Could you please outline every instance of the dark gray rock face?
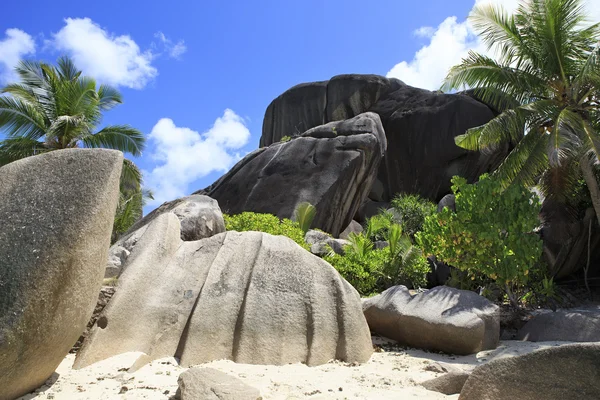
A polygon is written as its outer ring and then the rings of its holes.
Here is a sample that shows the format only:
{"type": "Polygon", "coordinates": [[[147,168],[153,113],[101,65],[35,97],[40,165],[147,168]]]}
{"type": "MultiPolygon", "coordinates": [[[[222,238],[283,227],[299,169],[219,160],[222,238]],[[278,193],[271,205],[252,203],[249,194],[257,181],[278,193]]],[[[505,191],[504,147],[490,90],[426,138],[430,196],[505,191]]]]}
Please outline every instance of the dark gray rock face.
{"type": "Polygon", "coordinates": [[[372,342],[357,292],[331,265],[311,254],[288,238],[259,232],[227,232],[197,241],[182,241],[180,237],[180,221],[172,212],[159,216],[151,223],[130,255],[129,264],[119,279],[118,290],[101,314],[77,356],[74,368],[80,368],[121,353],[136,351],[145,353],[132,367],[136,368],[159,357],[176,356],[184,367],[222,359],[251,364],[281,364],[302,362],[308,365],[317,365],[336,359],[352,362],[366,362],[372,354],[372,342]]]}
{"type": "Polygon", "coordinates": [[[462,355],[477,353],[482,350],[494,349],[498,346],[500,326],[498,307],[486,299],[472,292],[441,286],[413,296],[409,292],[405,286],[394,286],[380,294],[363,302],[363,311],[371,330],[397,341],[401,344],[413,347],[462,355]]]}
{"type": "Polygon", "coordinates": [[[263,123],[263,130],[260,145],[267,146],[278,141],[284,136],[296,136],[308,129],[328,122],[348,119],[368,111],[377,113],[381,118],[388,142],[386,157],[380,167],[378,177],[385,189],[384,198],[373,198],[377,201],[388,200],[397,192],[417,193],[436,202],[450,190],[450,178],[459,173],[472,182],[482,174],[497,166],[508,150],[508,146],[492,156],[464,150],[455,145],[454,137],[463,133],[469,128],[484,124],[494,117],[493,111],[484,104],[466,95],[460,94],[444,94],[411,87],[396,79],[389,79],[375,75],[339,75],[328,81],[301,84],[290,89],[275,99],[267,109],[263,123]]]}
{"type": "Polygon", "coordinates": [[[235,377],[211,368],[191,368],[180,375],[178,379],[178,389],[175,397],[181,400],[258,400],[262,399],[259,390],[247,384],[235,377]]]}
{"type": "Polygon", "coordinates": [[[600,308],[591,308],[588,309],[560,310],[556,312],[549,312],[535,316],[524,325],[519,331],[516,339],[536,342],[541,341],[560,341],[583,342],[600,342],[600,308]]]}
{"type": "Polygon", "coordinates": [[[281,218],[291,218],[297,206],[303,202],[310,202],[318,210],[312,225],[336,236],[348,226],[369,191],[386,148],[386,139],[378,114],[366,113],[345,121],[336,122],[313,128],[288,142],[277,143],[249,154],[213,185],[195,193],[207,195],[217,200],[224,213],[235,214],[248,211],[273,214],[281,218]]]}
{"type": "Polygon", "coordinates": [[[26,158],[0,168],[0,279],[0,399],[14,399],[42,385],[54,371],[84,330],[94,308],[102,280],[119,193],[119,183],[123,157],[121,152],[109,150],[69,149],[26,158]]]}
{"type": "Polygon", "coordinates": [[[467,380],[461,392],[459,400],[504,400],[527,399],[562,400],[600,399],[600,343],[589,344],[585,343],[559,346],[540,350],[524,355],[493,360],[486,364],[476,368],[467,380]]]}

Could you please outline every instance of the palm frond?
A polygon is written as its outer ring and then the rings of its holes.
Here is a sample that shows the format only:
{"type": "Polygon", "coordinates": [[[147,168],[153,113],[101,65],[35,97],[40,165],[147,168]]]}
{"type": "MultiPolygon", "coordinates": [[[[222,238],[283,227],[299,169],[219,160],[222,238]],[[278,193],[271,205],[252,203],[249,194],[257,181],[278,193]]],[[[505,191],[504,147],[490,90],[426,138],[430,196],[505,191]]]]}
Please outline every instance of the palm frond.
{"type": "Polygon", "coordinates": [[[57,70],[58,74],[62,80],[73,81],[77,80],[80,77],[81,73],[76,67],[72,59],[66,56],[64,56],[59,58],[57,63],[59,68],[57,70]]]}
{"type": "Polygon", "coordinates": [[[493,174],[501,183],[504,188],[508,187],[511,183],[522,183],[527,186],[534,186],[538,177],[548,165],[547,154],[547,147],[549,136],[542,131],[536,128],[529,131],[496,170],[493,174]]]}
{"type": "Polygon", "coordinates": [[[80,139],[85,147],[96,148],[106,148],[115,149],[137,156],[141,155],[145,144],[145,138],[142,132],[127,125],[115,125],[111,126],[107,126],[95,134],[89,134],[81,138],[80,139]]]}
{"type": "Polygon", "coordinates": [[[14,161],[48,151],[44,144],[35,140],[23,137],[17,137],[13,138],[7,138],[0,142],[0,166],[5,165],[14,161]]]}
{"type": "Polygon", "coordinates": [[[142,184],[142,174],[138,167],[130,160],[123,158],[123,165],[121,175],[121,191],[138,191],[142,184]]]}
{"type": "Polygon", "coordinates": [[[0,96],[0,128],[4,130],[9,137],[23,137],[31,139],[38,139],[44,136],[45,132],[44,120],[44,116],[40,114],[39,110],[28,102],[12,96],[0,96]]]}
{"type": "Polygon", "coordinates": [[[111,109],[118,104],[120,104],[123,102],[121,94],[114,88],[110,86],[106,85],[101,85],[98,91],[99,103],[98,105],[101,110],[106,111],[111,109]]]}

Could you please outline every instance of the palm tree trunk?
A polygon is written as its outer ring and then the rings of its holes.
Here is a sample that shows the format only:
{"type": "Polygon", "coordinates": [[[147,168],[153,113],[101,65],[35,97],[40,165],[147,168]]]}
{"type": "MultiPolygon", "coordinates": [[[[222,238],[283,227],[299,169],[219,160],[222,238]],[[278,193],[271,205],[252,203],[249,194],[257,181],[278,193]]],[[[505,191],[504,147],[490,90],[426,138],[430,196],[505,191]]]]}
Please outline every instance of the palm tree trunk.
{"type": "Polygon", "coordinates": [[[589,190],[594,210],[595,210],[596,216],[600,225],[600,188],[597,181],[590,161],[588,157],[584,156],[580,161],[580,166],[584,179],[589,190]]]}

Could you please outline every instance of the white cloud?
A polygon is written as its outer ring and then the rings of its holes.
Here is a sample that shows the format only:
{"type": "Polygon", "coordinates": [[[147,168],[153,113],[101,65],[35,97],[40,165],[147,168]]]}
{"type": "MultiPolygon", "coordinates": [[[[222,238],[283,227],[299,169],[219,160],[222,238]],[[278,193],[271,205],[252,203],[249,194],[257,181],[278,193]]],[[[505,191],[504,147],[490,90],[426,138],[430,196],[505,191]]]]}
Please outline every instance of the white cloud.
{"type": "MultiPolygon", "coordinates": [[[[439,89],[443,80],[452,66],[457,64],[468,54],[469,49],[482,53],[488,53],[487,49],[476,36],[468,21],[458,21],[456,17],[447,17],[437,28],[421,27],[415,31],[415,35],[431,39],[428,44],[419,50],[411,61],[403,61],[397,64],[388,72],[386,76],[397,78],[410,85],[433,90],[439,89]]],[[[600,0],[585,0],[584,3],[591,22],[600,22],[600,0]]],[[[508,12],[513,12],[519,4],[519,0],[476,0],[474,4],[479,5],[484,3],[500,5],[508,12]]]]}
{"type": "Polygon", "coordinates": [[[149,136],[149,140],[154,149],[151,156],[158,164],[152,171],[144,171],[144,184],[153,190],[155,199],[149,205],[158,205],[166,201],[189,194],[188,186],[194,181],[216,171],[226,172],[242,157],[236,151],[246,145],[250,137],[250,133],[242,118],[230,109],[226,109],[222,117],[217,118],[212,127],[202,134],[189,128],[176,126],[173,120],[166,118],[160,119],[153,128],[149,136]]]}
{"type": "Polygon", "coordinates": [[[6,37],[0,41],[0,83],[7,83],[15,81],[17,78],[14,69],[20,60],[25,56],[30,55],[35,53],[35,41],[30,35],[20,29],[12,28],[5,31],[6,37]]]}
{"type": "MultiPolygon", "coordinates": [[[[166,36],[163,32],[159,31],[154,35],[159,41],[161,45],[167,53],[169,57],[179,59],[181,55],[187,51],[187,47],[185,44],[184,40],[180,40],[175,43],[166,36]]],[[[155,48],[157,46],[154,44],[155,48]]]]}
{"type": "MultiPolygon", "coordinates": [[[[469,50],[480,46],[477,38],[469,28],[466,22],[458,23],[456,17],[449,17],[434,30],[429,30],[430,43],[419,50],[411,62],[403,61],[396,65],[387,73],[387,77],[395,77],[410,85],[433,90],[438,90],[450,67],[460,62],[462,58],[466,56],[469,50]]],[[[414,33],[422,37],[428,31],[419,29],[414,33]]]]}
{"type": "Polygon", "coordinates": [[[51,45],[60,51],[66,52],[71,56],[78,67],[87,75],[91,76],[104,83],[137,89],[141,89],[158,74],[157,69],[150,64],[155,56],[149,51],[141,51],[137,43],[128,35],[117,36],[105,30],[88,18],[66,18],[64,27],[53,35],[51,45]]]}

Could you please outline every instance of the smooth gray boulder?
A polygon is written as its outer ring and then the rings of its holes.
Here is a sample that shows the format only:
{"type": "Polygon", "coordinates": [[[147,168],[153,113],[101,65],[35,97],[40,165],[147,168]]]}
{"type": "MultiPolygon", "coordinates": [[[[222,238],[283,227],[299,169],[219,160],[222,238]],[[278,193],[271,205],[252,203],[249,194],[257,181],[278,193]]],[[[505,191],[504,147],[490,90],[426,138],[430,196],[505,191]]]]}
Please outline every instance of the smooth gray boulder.
{"type": "Polygon", "coordinates": [[[70,149],[54,151],[16,161],[0,168],[0,277],[0,399],[13,399],[29,392],[43,384],[52,374],[84,330],[94,309],[104,273],[113,222],[119,196],[119,185],[123,156],[119,151],[99,149],[70,149]]]}
{"type": "Polygon", "coordinates": [[[582,342],[600,342],[600,307],[594,307],[596,308],[559,310],[555,312],[547,312],[536,315],[525,324],[517,333],[517,339],[535,342],[542,341],[559,341],[582,342]]]}
{"type": "Polygon", "coordinates": [[[348,239],[350,234],[352,233],[357,234],[361,233],[365,230],[364,229],[361,224],[354,220],[352,220],[348,226],[340,233],[339,238],[347,240],[348,239]]]}
{"type": "Polygon", "coordinates": [[[305,242],[310,245],[313,245],[318,243],[325,242],[330,239],[332,239],[332,237],[328,234],[324,232],[315,230],[309,230],[305,235],[305,242]]]}
{"type": "Polygon", "coordinates": [[[217,201],[207,196],[199,195],[192,195],[165,203],[135,223],[110,249],[105,275],[105,279],[120,275],[127,264],[127,259],[136,244],[144,234],[149,224],[160,215],[171,212],[179,218],[181,225],[180,238],[185,241],[191,241],[203,239],[225,231],[223,215],[217,201]]]}
{"type": "Polygon", "coordinates": [[[245,383],[237,378],[220,371],[210,368],[191,368],[179,375],[178,382],[179,387],[175,396],[181,400],[258,400],[262,399],[259,390],[245,383]]]}
{"type": "Polygon", "coordinates": [[[171,212],[155,218],[130,255],[128,267],[119,279],[117,292],[100,317],[77,357],[74,367],[80,368],[120,353],[136,351],[145,353],[132,367],[136,368],[151,360],[167,356],[177,356],[184,367],[220,359],[228,359],[242,363],[278,365],[301,362],[311,365],[323,364],[334,358],[350,362],[366,362],[372,353],[370,333],[362,312],[359,294],[329,264],[304,250],[289,238],[258,232],[226,232],[195,242],[183,242],[180,237],[178,218],[171,212]]]}
{"type": "Polygon", "coordinates": [[[365,113],[348,120],[335,122],[313,128],[286,142],[278,142],[249,154],[212,185],[195,193],[207,195],[217,200],[223,211],[229,214],[236,214],[246,211],[272,214],[282,218],[292,218],[298,205],[306,201],[316,207],[316,214],[312,226],[327,232],[336,237],[351,221],[368,194],[387,146],[385,135],[379,116],[373,113],[365,113]]]}
{"type": "Polygon", "coordinates": [[[470,375],[470,372],[460,371],[453,371],[421,383],[424,388],[428,390],[437,392],[448,395],[451,395],[460,393],[466,381],[470,375]]]}
{"type": "Polygon", "coordinates": [[[368,299],[363,302],[363,310],[371,330],[408,346],[453,354],[465,355],[496,348],[499,342],[500,324],[498,306],[473,292],[455,289],[445,286],[440,286],[413,296],[405,286],[393,286],[377,296],[368,299]]]}
{"type": "Polygon", "coordinates": [[[493,360],[476,368],[467,380],[459,396],[459,400],[504,400],[527,399],[563,400],[600,399],[600,343],[580,343],[547,348],[523,355],[493,360]]]}

